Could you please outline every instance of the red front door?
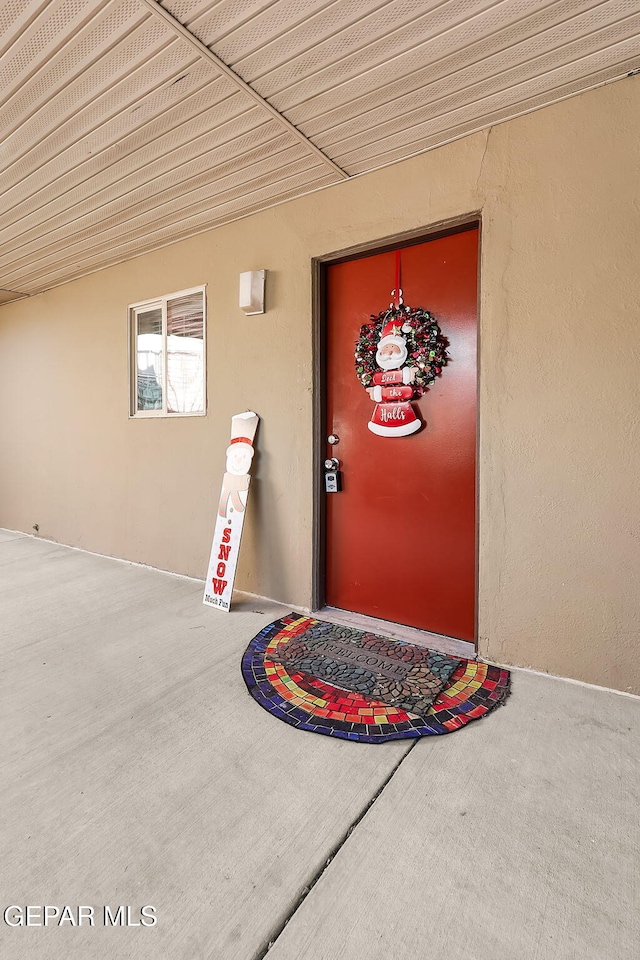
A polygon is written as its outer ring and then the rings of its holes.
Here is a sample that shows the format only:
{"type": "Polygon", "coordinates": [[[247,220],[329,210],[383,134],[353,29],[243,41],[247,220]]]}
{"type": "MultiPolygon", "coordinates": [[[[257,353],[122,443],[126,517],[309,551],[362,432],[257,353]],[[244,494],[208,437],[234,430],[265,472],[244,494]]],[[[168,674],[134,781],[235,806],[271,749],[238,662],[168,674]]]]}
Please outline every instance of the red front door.
{"type": "Polygon", "coordinates": [[[430,310],[448,341],[450,361],[434,384],[414,405],[425,425],[410,436],[378,436],[367,428],[374,404],[355,375],[354,349],[361,325],[389,306],[395,279],[396,254],[392,251],[330,265],[327,269],[327,353],[326,412],[327,433],[337,435],[339,443],[326,447],[326,457],[338,457],[342,474],[342,491],[327,494],[327,522],[325,598],[328,605],[474,642],[475,638],[476,526],[477,289],[478,229],[474,228],[401,249],[402,286],[405,304],[430,310]]]}

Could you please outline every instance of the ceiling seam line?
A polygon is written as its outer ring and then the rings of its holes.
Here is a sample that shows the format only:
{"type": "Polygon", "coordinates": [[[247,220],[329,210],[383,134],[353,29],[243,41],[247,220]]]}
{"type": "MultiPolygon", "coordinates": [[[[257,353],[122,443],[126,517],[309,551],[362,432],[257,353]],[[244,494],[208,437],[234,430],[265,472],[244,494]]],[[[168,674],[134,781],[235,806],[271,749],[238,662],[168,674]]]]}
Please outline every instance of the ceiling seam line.
{"type": "MultiPolygon", "coordinates": [[[[54,214],[46,220],[41,221],[38,225],[29,226],[26,231],[32,231],[44,226],[56,217],[60,217],[65,214],[72,211],[75,206],[79,206],[82,203],[89,202],[91,199],[100,195],[101,190],[97,190],[92,194],[54,214]]],[[[271,137],[263,144],[256,144],[248,148],[239,154],[235,154],[222,162],[226,163],[238,158],[240,159],[252,150],[259,148],[258,147],[265,146],[275,141],[279,138],[286,137],[285,133],[280,131],[276,135],[271,137]]],[[[203,152],[192,157],[167,169],[166,173],[172,173],[188,163],[201,159],[209,154],[210,150],[203,150],[203,152]]],[[[123,195],[118,195],[111,200],[106,201],[97,208],[98,209],[111,203],[116,202],[119,196],[124,196],[144,187],[144,182],[138,186],[127,191],[123,195]]],[[[10,231],[10,228],[20,224],[19,218],[3,227],[0,227],[0,245],[3,241],[2,237],[3,233],[10,231]]],[[[34,238],[24,241],[16,250],[33,242],[33,240],[46,235],[40,233],[34,238]]],[[[238,137],[232,137],[220,146],[227,146],[234,141],[238,137]]],[[[42,204],[44,205],[28,214],[28,216],[33,216],[47,204],[42,204]]],[[[161,160],[169,156],[172,152],[167,152],[157,159],[161,160]]],[[[133,175],[138,174],[143,167],[142,166],[131,172],[133,175]]],[[[82,214],[73,217],[73,221],[79,220],[83,216],[88,214],[82,214]]],[[[11,242],[13,238],[10,236],[5,239],[7,243],[11,242]]],[[[205,133],[196,139],[203,139],[206,134],[205,133]]],[[[264,121],[260,126],[264,126],[268,121],[264,121]]],[[[55,227],[54,230],[64,226],[64,222],[60,227],[55,227]]],[[[248,135],[241,133],[240,137],[248,135]]],[[[54,232],[49,229],[49,233],[54,232]]],[[[61,194],[60,197],[67,195],[61,194]]],[[[249,134],[254,131],[248,131],[249,134]]],[[[254,130],[259,129],[257,126],[254,130]]],[[[287,147],[282,149],[288,149],[287,147]]]]}
{"type": "MultiPolygon", "coordinates": [[[[62,236],[52,241],[46,241],[45,245],[35,246],[40,239],[44,239],[57,230],[63,230],[68,226],[72,226],[79,223],[84,217],[91,216],[93,211],[83,214],[52,230],[38,238],[29,240],[24,243],[20,244],[20,247],[14,249],[9,256],[25,247],[33,247],[33,253],[37,253],[43,250],[50,249],[52,244],[64,244],[68,246],[68,242],[73,239],[73,234],[69,237],[62,236]]],[[[22,254],[18,257],[10,261],[5,261],[0,264],[1,269],[11,270],[15,271],[21,268],[17,265],[23,260],[33,256],[33,254],[22,254]]],[[[237,171],[224,175],[215,182],[218,183],[237,172],[244,171],[250,172],[251,168],[259,163],[264,162],[265,157],[251,162],[239,167],[237,171]]],[[[188,198],[190,194],[204,189],[210,184],[204,184],[198,187],[194,187],[170,199],[180,201],[188,198]]],[[[162,200],[157,202],[156,206],[151,207],[140,215],[150,214],[155,209],[161,209],[168,201],[162,200]]],[[[247,180],[243,180],[239,185],[241,188],[249,185],[267,174],[259,174],[258,177],[253,177],[247,180]]],[[[278,168],[279,170],[286,169],[286,167],[301,162],[299,158],[294,158],[278,168]]],[[[290,145],[279,150],[270,156],[278,156],[288,150],[293,150],[296,145],[290,145]]],[[[127,220],[122,220],[119,224],[115,224],[106,229],[112,229],[116,226],[122,226],[136,217],[132,217],[127,220]]],[[[119,201],[120,197],[101,205],[103,208],[119,201]]],[[[126,198],[127,194],[134,193],[141,188],[136,187],[121,196],[126,198]]],[[[142,203],[147,202],[155,198],[152,196],[143,198],[142,203]]],[[[125,212],[124,211],[116,211],[111,215],[115,217],[125,212]]],[[[90,224],[82,229],[87,229],[94,224],[90,224]]],[[[228,187],[221,192],[225,192],[232,188],[228,187]]],[[[56,250],[52,250],[51,253],[56,253],[56,250]]],[[[207,199],[212,199],[215,194],[207,199]]],[[[43,256],[37,259],[44,259],[43,256]]],[[[251,151],[246,151],[245,155],[251,151]]],[[[244,155],[239,155],[240,159],[244,155]]],[[[254,146],[252,150],[257,149],[254,146]]],[[[178,168],[174,168],[174,172],[178,168]]],[[[283,137],[283,134],[278,135],[283,137]]],[[[93,234],[97,236],[100,234],[93,234]]],[[[100,207],[95,209],[101,209],[100,207]]]]}
{"type": "MultiPolygon", "coordinates": [[[[355,79],[359,79],[393,61],[397,60],[418,49],[453,32],[462,26],[468,21],[462,21],[451,26],[446,27],[427,39],[390,57],[386,57],[371,67],[354,76],[341,81],[326,89],[323,94],[345,85],[355,79]]],[[[427,14],[421,14],[406,23],[396,28],[388,34],[379,36],[375,39],[367,41],[352,51],[348,56],[361,53],[369,47],[373,46],[385,40],[387,36],[397,33],[419,20],[424,18],[427,14]]],[[[346,55],[339,58],[286,86],[280,87],[271,94],[277,96],[292,89],[300,83],[304,83],[326,69],[332,67],[346,59],[346,55]]],[[[462,52],[476,42],[472,40],[458,48],[454,52],[462,52]]],[[[516,26],[534,14],[527,14],[526,16],[512,22],[509,26],[516,26]]],[[[484,38],[490,38],[500,33],[502,28],[498,27],[484,38]]],[[[505,0],[497,0],[494,4],[486,10],[490,11],[505,0]]],[[[488,11],[482,11],[468,20],[478,19],[488,11]]],[[[440,62],[452,54],[446,54],[432,63],[440,62]]],[[[556,1],[550,0],[550,3],[538,12],[543,12],[556,1]]],[[[305,102],[310,98],[296,102],[292,106],[296,107],[305,102]]],[[[260,75],[260,79],[269,75],[270,71],[260,75]]],[[[425,68],[419,66],[413,73],[425,68]]],[[[601,0],[602,5],[610,0],[601,0]]],[[[482,56],[478,62],[482,61],[482,56]]]]}
{"type": "Polygon", "coordinates": [[[16,43],[19,42],[24,35],[41,15],[44,11],[48,3],[48,0],[41,0],[41,6],[34,12],[26,16],[22,28],[18,27],[17,33],[15,30],[11,36],[7,33],[5,34],[6,38],[0,46],[0,58],[16,43]]]}
{"type": "MultiPolygon", "coordinates": [[[[441,0],[426,12],[419,13],[400,25],[378,35],[372,39],[363,40],[359,46],[355,47],[346,54],[340,54],[337,59],[330,61],[302,78],[302,82],[341,62],[350,59],[352,55],[357,54],[393,35],[408,29],[418,21],[424,19],[430,14],[447,5],[452,0],[441,0]]],[[[359,18],[354,24],[349,24],[337,29],[322,39],[322,43],[333,40],[341,34],[345,33],[366,19],[374,18],[385,3],[359,18]]],[[[281,64],[275,67],[270,67],[254,79],[262,79],[282,68],[286,64],[281,64]]],[[[298,59],[314,49],[315,44],[294,56],[292,60],[298,59]]],[[[243,63],[256,54],[257,50],[238,59],[236,63],[243,63]]],[[[278,88],[276,93],[280,93],[289,87],[278,88]]],[[[505,0],[494,0],[494,5],[498,5],[505,0]]]]}
{"type": "MultiPolygon", "coordinates": [[[[322,9],[298,22],[285,27],[282,31],[263,44],[255,47],[238,58],[237,63],[242,63],[251,58],[267,47],[278,43],[289,34],[294,33],[302,25],[320,16],[324,16],[331,8],[345,0],[329,0],[322,9]]],[[[367,13],[350,22],[336,28],[322,37],[321,43],[333,40],[341,34],[358,25],[362,20],[376,16],[391,0],[374,0],[378,5],[370,8],[367,13]]],[[[297,59],[312,51],[317,46],[315,41],[310,46],[302,47],[292,59],[297,59]]],[[[254,79],[261,79],[274,70],[280,69],[281,65],[273,67],[254,79]]],[[[451,1],[449,0],[439,0],[433,10],[451,1]]],[[[229,36],[235,31],[231,30],[226,36],[229,36]]],[[[497,3],[503,0],[496,0],[497,3]]],[[[414,20],[420,17],[413,17],[414,20]]]]}
{"type": "MultiPolygon", "coordinates": [[[[56,202],[74,191],[78,186],[82,186],[93,179],[96,176],[106,173],[113,166],[121,162],[122,158],[116,158],[106,166],[93,175],[89,175],[77,184],[71,186],[51,199],[47,199],[39,206],[30,211],[26,216],[32,217],[41,210],[51,204],[56,202]]],[[[159,155],[152,160],[148,162],[152,163],[163,159],[179,149],[184,149],[186,145],[186,141],[173,148],[159,155]]],[[[16,218],[5,225],[0,225],[0,244],[2,241],[2,237],[3,233],[20,223],[21,217],[16,215],[16,218]]],[[[74,203],[60,211],[61,213],[71,209],[79,203],[90,199],[100,193],[101,187],[92,194],[89,194],[80,201],[74,203]]],[[[139,173],[147,165],[147,160],[138,166],[132,169],[128,175],[139,173]]],[[[233,122],[256,108],[248,107],[245,111],[230,120],[225,122],[233,122]]],[[[10,213],[20,207],[24,200],[18,200],[14,204],[8,211],[10,213]]],[[[259,125],[246,132],[249,133],[270,122],[266,119],[261,121],[259,125]]],[[[229,140],[223,141],[220,145],[225,146],[232,142],[236,138],[232,136],[229,140]]],[[[201,139],[209,134],[207,132],[198,135],[195,139],[201,139]]],[[[169,132],[175,131],[180,126],[179,124],[171,128],[169,132]]],[[[225,124],[223,123],[213,129],[219,129],[225,124]]],[[[284,132],[279,132],[276,136],[284,136],[284,132]]],[[[77,165],[73,170],[80,169],[82,165],[77,165]]],[[[53,186],[56,181],[52,181],[47,187],[53,186]]],[[[150,141],[142,146],[149,146],[150,141]]],[[[41,222],[45,224],[49,221],[45,220],[41,222]]],[[[229,96],[236,96],[235,92],[229,96]]],[[[109,148],[105,148],[104,153],[109,148]]],[[[241,134],[242,137],[247,134],[241,134]]],[[[60,214],[54,214],[55,217],[60,214]]],[[[194,117],[199,117],[199,114],[194,117]]],[[[99,157],[99,154],[94,155],[99,157]]]]}
{"type": "MultiPolygon", "coordinates": [[[[189,214],[178,219],[164,223],[162,218],[157,218],[150,223],[142,226],[141,231],[135,236],[128,240],[124,240],[123,243],[137,242],[143,236],[148,236],[152,233],[156,233],[171,227],[173,224],[182,223],[193,218],[194,214],[189,214]],[[153,226],[160,223],[161,225],[153,226]]],[[[32,277],[37,279],[38,273],[26,272],[24,265],[20,267],[15,266],[13,269],[8,269],[7,273],[9,277],[17,277],[29,281],[32,277]]],[[[95,254],[90,252],[88,256],[81,259],[87,259],[91,256],[96,255],[100,255],[103,251],[104,246],[107,250],[114,243],[114,239],[102,239],[95,246],[95,254]]],[[[319,168],[319,165],[315,164],[297,173],[289,174],[278,183],[285,183],[297,177],[306,175],[319,168]]],[[[121,225],[114,225],[116,226],[106,227],[98,233],[94,233],[92,238],[87,238],[75,242],[86,246],[87,240],[97,238],[119,227],[121,225]]],[[[241,199],[249,198],[264,189],[268,189],[272,186],[276,186],[279,184],[268,183],[260,187],[255,188],[245,193],[241,199]]],[[[155,209],[159,210],[162,209],[162,203],[156,207],[141,214],[136,214],[124,223],[131,223],[135,220],[149,215],[155,209]]],[[[207,211],[212,211],[221,206],[235,202],[232,197],[228,200],[215,202],[211,207],[207,207],[207,211]]],[[[55,254],[47,253],[45,247],[42,251],[43,255],[32,261],[33,264],[37,264],[55,254]]],[[[63,262],[65,266],[72,263],[77,262],[77,256],[75,251],[63,262]]],[[[191,205],[200,209],[203,203],[217,196],[215,194],[211,197],[207,198],[203,201],[194,201],[191,205]]],[[[197,188],[188,192],[192,193],[204,188],[197,188]]],[[[249,181],[247,185],[254,182],[256,178],[253,181],[249,181]]],[[[134,228],[130,233],[136,233],[134,228]]],[[[53,266],[53,264],[47,264],[46,266],[53,266]]]]}
{"type": "MultiPolygon", "coordinates": [[[[411,154],[384,161],[375,166],[364,171],[353,172],[352,178],[376,171],[392,165],[406,159],[412,159],[422,154],[455,141],[459,139],[479,133],[488,128],[526,115],[540,109],[540,105],[532,107],[526,107],[511,115],[498,119],[487,119],[491,114],[478,118],[480,125],[460,133],[456,133],[452,136],[423,147],[411,154]]],[[[546,106],[558,103],[589,90],[596,89],[607,84],[621,80],[629,75],[624,67],[621,73],[616,73],[611,77],[596,82],[588,87],[559,96],[545,104],[546,106]]],[[[370,162],[401,149],[403,145],[386,150],[382,153],[365,158],[364,162],[370,162]]],[[[440,137],[458,129],[461,124],[458,124],[430,135],[430,137],[440,137]]],[[[599,73],[609,69],[618,71],[624,60],[607,68],[603,68],[599,73]]],[[[530,97],[512,104],[511,107],[518,107],[534,98],[530,97]]],[[[568,85],[566,84],[554,88],[551,92],[561,90],[568,85]]],[[[568,83],[578,83],[582,77],[568,83]]],[[[371,145],[366,143],[365,147],[371,145]]]]}
{"type": "MultiPolygon", "coordinates": [[[[445,145],[455,142],[468,136],[475,135],[498,125],[527,115],[537,111],[541,107],[528,107],[515,114],[493,120],[489,120],[477,126],[460,133],[455,133],[444,140],[432,143],[406,156],[396,157],[390,160],[386,160],[371,168],[353,173],[352,178],[359,177],[392,166],[405,160],[409,160],[445,145]]],[[[551,105],[562,102],[586,91],[594,90],[626,78],[631,74],[624,72],[599,81],[589,87],[557,97],[545,105],[551,105]]],[[[383,157],[395,151],[389,150],[382,154],[375,155],[372,160],[383,157]]],[[[458,128],[454,126],[446,129],[445,134],[458,128]]],[[[519,101],[523,103],[527,101],[519,101]]]]}
{"type": "MultiPolygon", "coordinates": [[[[495,53],[485,57],[481,56],[476,60],[466,63],[464,69],[476,66],[487,60],[507,52],[518,46],[523,41],[515,41],[499,49],[495,53]]],[[[424,72],[425,68],[423,65],[412,70],[398,78],[385,82],[383,86],[377,88],[384,93],[384,89],[398,82],[398,79],[404,80],[409,79],[419,73],[424,72]]],[[[552,27],[530,35],[525,42],[529,40],[533,40],[544,33],[562,26],[571,19],[576,19],[576,17],[571,17],[559,22],[552,27]]],[[[440,83],[454,76],[461,71],[459,68],[455,68],[449,73],[443,74],[431,83],[440,83]]],[[[384,106],[402,97],[407,96],[418,91],[420,86],[408,90],[404,93],[383,102],[380,105],[384,106]]],[[[379,64],[365,72],[373,72],[395,59],[400,59],[407,51],[379,64]]],[[[444,62],[452,56],[450,52],[440,57],[439,59],[430,61],[429,66],[431,67],[444,62]]],[[[337,108],[331,108],[307,119],[314,121],[319,119],[334,111],[337,108]]],[[[359,79],[366,74],[362,73],[356,78],[350,78],[328,89],[332,91],[336,89],[340,86],[345,86],[354,79],[359,79]]],[[[557,46],[548,52],[552,52],[578,40],[591,34],[585,34],[557,46]]],[[[456,49],[452,54],[455,55],[462,53],[474,45],[473,41],[470,42],[456,49]]],[[[307,98],[292,106],[296,108],[308,102],[311,98],[307,98]]],[[[363,94],[349,102],[352,106],[358,99],[362,99],[370,94],[363,94]]],[[[497,30],[482,39],[489,39],[494,36],[498,35],[501,31],[497,30]]],[[[513,69],[511,66],[491,75],[491,78],[505,72],[508,69],[513,69]]],[[[425,41],[425,43],[417,45],[411,49],[411,53],[419,48],[419,46],[426,46],[429,41],[425,41]]],[[[530,62],[538,57],[547,55],[543,53],[530,58],[528,61],[522,61],[525,63],[530,62]]],[[[365,113],[378,108],[378,105],[355,116],[362,117],[365,113]]],[[[522,18],[521,21],[513,21],[516,24],[527,18],[522,18]]],[[[439,34],[436,38],[440,37],[444,34],[439,34]]],[[[324,128],[320,133],[326,132],[324,128]]],[[[469,89],[466,87],[458,89],[469,89]]],[[[608,0],[603,0],[603,2],[608,2],[608,0]]]]}
{"type": "MultiPolygon", "coordinates": [[[[88,174],[84,179],[64,190],[52,199],[45,199],[41,205],[28,213],[29,216],[68,193],[85,184],[93,178],[95,174],[88,174]]],[[[188,97],[183,97],[181,100],[162,111],[143,125],[137,129],[142,130],[146,126],[153,124],[167,112],[179,105],[187,102],[188,97]]],[[[224,121],[215,128],[211,129],[218,129],[228,123],[241,117],[255,109],[255,106],[248,106],[234,117],[224,121]]],[[[103,173],[118,163],[122,162],[122,157],[116,157],[105,166],[98,171],[98,175],[103,173]]],[[[20,207],[24,202],[24,198],[14,200],[12,206],[5,208],[5,214],[10,213],[20,207]]],[[[114,143],[110,142],[94,154],[92,156],[96,158],[100,157],[113,147],[114,143]]],[[[71,172],[81,170],[84,161],[80,160],[67,170],[67,174],[71,172]]],[[[0,193],[0,199],[8,193],[21,185],[21,181],[17,181],[3,193],[0,193]]],[[[238,91],[234,90],[213,106],[216,106],[237,95],[238,91]]],[[[201,116],[210,108],[206,107],[191,117],[185,122],[189,122],[201,116]]],[[[17,218],[4,226],[0,227],[0,234],[5,229],[20,221],[20,217],[17,218]]],[[[45,185],[45,189],[51,189],[56,183],[58,178],[54,178],[45,185]]],[[[180,128],[181,123],[177,123],[166,131],[166,133],[172,133],[180,128]]],[[[155,142],[151,139],[142,144],[142,149],[149,147],[155,142]]],[[[201,90],[205,90],[206,86],[211,85],[222,78],[216,77],[211,83],[201,88],[201,90]]],[[[144,166],[146,162],[135,168],[131,172],[140,171],[144,166]]],[[[52,158],[55,159],[60,157],[63,150],[52,158]]],[[[266,118],[258,126],[269,122],[266,118]]],[[[135,135],[135,131],[132,131],[127,137],[135,135]]],[[[167,154],[160,154],[160,158],[167,154]]],[[[37,169],[42,169],[43,165],[37,169]]],[[[181,146],[186,145],[182,142],[181,146]]]]}
{"type": "MultiPolygon", "coordinates": [[[[142,19],[125,32],[120,35],[107,46],[105,50],[100,52],[84,66],[77,68],[77,72],[68,79],[64,79],[54,93],[50,93],[43,101],[29,108],[30,112],[27,116],[19,118],[11,130],[3,130],[4,139],[11,135],[25,123],[30,121],[53,97],[57,96],[73,83],[77,81],[85,73],[95,67],[105,55],[111,52],[122,42],[128,40],[131,36],[145,21],[142,19]]],[[[10,96],[2,105],[2,110],[13,99],[20,96],[23,92],[22,88],[10,96]]],[[[32,79],[40,72],[45,73],[48,63],[33,74],[32,79]]],[[[151,21],[152,17],[147,17],[141,13],[140,16],[151,21]]]]}
{"type": "MultiPolygon", "coordinates": [[[[555,66],[549,69],[533,74],[528,79],[520,80],[514,85],[513,83],[496,89],[491,93],[478,97],[474,100],[467,100],[463,106],[478,104],[489,98],[499,95],[524,84],[532,83],[561,69],[565,69],[567,64],[559,66],[555,66]]],[[[504,74],[515,69],[512,67],[507,68],[487,76],[466,86],[461,87],[454,91],[454,95],[463,94],[489,81],[497,80],[504,74]]],[[[629,42],[626,40],[618,41],[599,48],[570,61],[571,65],[577,64],[584,60],[614,48],[622,43],[629,42]]],[[[379,109],[379,107],[374,107],[369,110],[357,115],[332,127],[319,131],[317,135],[322,136],[327,133],[335,132],[342,127],[356,119],[358,120],[379,109]]],[[[536,60],[540,60],[560,49],[564,46],[568,46],[572,43],[581,41],[584,38],[581,37],[576,40],[544,52],[528,60],[524,60],[519,63],[518,67],[534,64],[536,60]]],[[[443,113],[436,113],[426,121],[420,121],[416,124],[410,124],[402,128],[402,130],[409,130],[420,123],[438,119],[458,110],[462,108],[460,105],[447,110],[443,113]]],[[[424,108],[423,105],[406,110],[402,113],[397,112],[392,119],[402,121],[424,108]]],[[[447,98],[453,96],[449,91],[429,101],[429,106],[436,105],[447,98]]],[[[329,146],[334,147],[345,142],[346,140],[356,136],[361,136],[364,134],[353,134],[338,140],[331,141],[329,146]]],[[[386,107],[390,104],[405,97],[411,96],[416,91],[410,91],[408,94],[397,97],[381,105],[386,107]]],[[[390,123],[390,118],[378,120],[377,126],[390,123]]],[[[448,79],[448,76],[442,79],[448,79]]]]}
{"type": "MultiPolygon", "coordinates": [[[[27,76],[22,76],[18,71],[18,76],[11,81],[13,85],[9,94],[3,97],[2,104],[6,102],[38,73],[41,68],[39,67],[28,68],[27,76]]],[[[80,24],[75,28],[79,33],[92,22],[90,21],[97,19],[107,4],[103,4],[101,8],[92,11],[84,16],[80,24]]],[[[58,42],[51,51],[47,52],[46,56],[51,59],[55,58],[69,43],[69,39],[63,39],[58,42]]],[[[30,26],[33,26],[34,20],[30,26]]],[[[42,12],[46,12],[46,8],[42,12]]]]}
{"type": "MultiPolygon", "coordinates": [[[[46,139],[58,136],[65,128],[77,121],[80,116],[91,109],[97,101],[106,96],[118,86],[127,82],[138,73],[146,68],[155,59],[160,57],[163,49],[159,50],[119,80],[110,88],[87,100],[80,110],[75,112],[66,119],[58,119],[47,134],[46,139]]],[[[21,176],[12,184],[0,193],[3,196],[42,169],[48,164],[58,159],[65,153],[75,148],[78,143],[78,136],[70,142],[66,142],[58,148],[54,146],[54,152],[31,168],[25,175],[21,176]]],[[[105,117],[95,122],[83,131],[81,139],[90,137],[102,128],[111,123],[123,114],[123,108],[114,106],[105,117]]],[[[0,164],[0,174],[7,174],[29,155],[33,148],[26,147],[6,162],[0,164]]],[[[143,97],[151,97],[159,90],[170,86],[172,81],[168,78],[150,89],[143,97]]],[[[183,65],[175,67],[170,77],[192,67],[198,61],[194,59],[187,67],[183,65]]],[[[136,103],[136,99],[131,99],[131,108],[136,103]]],[[[171,45],[176,41],[172,38],[171,45]]]]}
{"type": "MultiPolygon", "coordinates": [[[[41,261],[45,260],[48,255],[39,258],[33,263],[40,263],[42,269],[48,270],[47,276],[59,269],[64,269],[73,263],[81,263],[92,258],[101,256],[106,252],[114,248],[113,239],[104,239],[93,247],[87,249],[87,256],[80,259],[75,254],[71,255],[63,262],[62,267],[57,266],[62,262],[58,259],[52,263],[42,264],[41,261]]],[[[168,222],[160,222],[159,226],[157,220],[147,226],[153,227],[151,233],[158,233],[170,229],[176,224],[187,223],[193,219],[193,215],[189,214],[178,221],[168,222]]],[[[21,280],[27,283],[37,282],[39,272],[27,272],[22,268],[17,268],[12,271],[8,271],[8,276],[18,275],[21,280]]],[[[124,241],[123,245],[136,243],[141,239],[148,237],[150,233],[143,228],[142,232],[124,241]]],[[[208,215],[214,212],[221,205],[215,203],[203,210],[203,215],[208,215]]],[[[252,191],[246,196],[250,196],[264,188],[259,188],[252,191]]],[[[291,180],[300,174],[293,174],[284,179],[291,180]]],[[[307,182],[315,183],[322,178],[317,177],[307,182]]],[[[199,211],[202,207],[202,202],[196,202],[199,211]]],[[[310,173],[314,168],[309,168],[305,173],[310,173]]],[[[321,176],[326,177],[326,172],[321,176]]],[[[150,250],[155,249],[151,246],[150,250]]],[[[233,201],[224,201],[228,203],[233,201]]]]}
{"type": "Polygon", "coordinates": [[[138,0],[156,15],[164,20],[174,32],[191,44],[198,53],[236,84],[239,90],[249,96],[311,151],[315,154],[343,180],[349,179],[349,174],[318,147],[297,127],[275,108],[238,74],[221,59],[155,0],[138,0]]]}
{"type": "MultiPolygon", "coordinates": [[[[350,150],[342,151],[348,153],[365,148],[376,141],[381,142],[385,139],[405,133],[425,124],[436,121],[455,113],[468,107],[483,103],[485,101],[528,84],[532,84],[539,80],[561,70],[565,70],[602,53],[635,39],[635,36],[614,43],[585,55],[569,63],[559,65],[513,85],[505,87],[460,106],[456,106],[422,120],[411,123],[390,134],[383,136],[381,141],[379,132],[374,140],[369,141],[358,147],[354,147],[350,150]]],[[[345,144],[349,139],[366,136],[367,130],[363,133],[355,134],[334,142],[332,146],[345,144]]],[[[565,84],[579,81],[582,77],[575,77],[548,89],[543,92],[552,92],[559,89],[565,84]]],[[[422,107],[417,107],[395,118],[401,121],[416,113],[422,107]]],[[[542,94],[538,92],[515,102],[517,105],[542,94]]],[[[629,58],[623,56],[623,59],[609,65],[613,68],[629,58]]],[[[446,99],[446,95],[433,103],[437,103],[441,100],[446,99]]],[[[389,120],[383,122],[389,124],[389,120]]]]}
{"type": "MultiPolygon", "coordinates": [[[[153,246],[145,249],[140,253],[125,256],[123,259],[105,260],[101,253],[95,255],[100,258],[100,265],[85,272],[72,279],[64,279],[54,282],[51,286],[29,292],[20,293],[21,298],[41,295],[47,291],[101,271],[108,267],[120,265],[142,256],[146,256],[156,251],[173,245],[178,242],[194,238],[210,231],[215,228],[240,221],[268,209],[272,209],[277,206],[288,202],[301,196],[306,196],[333,186],[335,184],[324,184],[320,186],[314,186],[309,190],[302,194],[275,201],[262,208],[233,216],[227,220],[214,221],[213,226],[209,224],[199,228],[192,233],[182,234],[176,238],[165,241],[158,246],[153,246]]],[[[50,273],[44,276],[54,276],[55,274],[50,273]]],[[[362,176],[362,174],[356,174],[353,176],[362,176]]]]}

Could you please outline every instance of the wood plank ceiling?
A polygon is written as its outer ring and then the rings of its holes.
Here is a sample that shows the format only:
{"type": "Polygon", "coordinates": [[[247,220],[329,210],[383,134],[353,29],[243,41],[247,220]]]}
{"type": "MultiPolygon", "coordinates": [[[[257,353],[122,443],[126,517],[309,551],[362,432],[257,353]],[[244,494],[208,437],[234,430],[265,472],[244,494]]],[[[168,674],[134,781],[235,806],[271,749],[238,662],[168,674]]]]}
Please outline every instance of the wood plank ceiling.
{"type": "Polygon", "coordinates": [[[640,6],[633,0],[265,0],[4,0],[0,20],[0,302],[32,294],[302,194],[372,170],[625,75],[640,67],[640,6]]]}

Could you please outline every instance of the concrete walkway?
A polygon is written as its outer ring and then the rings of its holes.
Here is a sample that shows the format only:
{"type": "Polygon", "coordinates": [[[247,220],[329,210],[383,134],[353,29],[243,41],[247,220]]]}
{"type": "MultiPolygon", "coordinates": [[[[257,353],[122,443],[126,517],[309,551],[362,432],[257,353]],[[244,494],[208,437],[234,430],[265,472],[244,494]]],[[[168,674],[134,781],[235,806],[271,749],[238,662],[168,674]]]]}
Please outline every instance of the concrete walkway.
{"type": "Polygon", "coordinates": [[[9,533],[0,535],[0,630],[3,648],[2,745],[2,907],[32,905],[30,927],[0,922],[0,954],[4,960],[259,960],[333,960],[627,960],[638,955],[640,936],[638,893],[640,854],[639,700],[516,671],[508,705],[455,734],[406,744],[361,745],[298,732],[268,715],[247,695],[238,664],[251,636],[289,609],[242,599],[229,616],[201,605],[202,584],[9,533]],[[41,925],[43,907],[93,906],[94,925],[41,925]],[[130,907],[130,926],[104,926],[104,908],[130,907]],[[156,926],[135,925],[146,905],[155,907],[156,926]]]}

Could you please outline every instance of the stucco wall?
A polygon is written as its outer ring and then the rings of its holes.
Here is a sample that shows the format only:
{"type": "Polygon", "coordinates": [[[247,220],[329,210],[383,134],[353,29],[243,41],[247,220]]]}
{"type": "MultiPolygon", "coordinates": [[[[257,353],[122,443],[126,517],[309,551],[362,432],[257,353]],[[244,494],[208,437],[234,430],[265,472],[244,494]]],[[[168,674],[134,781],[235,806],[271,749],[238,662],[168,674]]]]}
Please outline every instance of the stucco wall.
{"type": "Polygon", "coordinates": [[[383,170],[210,232],[0,310],[0,526],[29,531],[36,522],[44,537],[194,576],[204,576],[231,414],[252,407],[263,417],[237,587],[301,606],[311,603],[312,419],[311,257],[482,209],[480,497],[480,653],[498,660],[640,693],[640,661],[634,657],[640,610],[638,534],[638,412],[640,272],[638,268],[638,77],[599,89],[383,170]],[[203,419],[128,420],[126,304],[207,282],[209,415],[203,419]],[[269,269],[267,315],[245,318],[236,307],[239,271],[269,269]]]}

